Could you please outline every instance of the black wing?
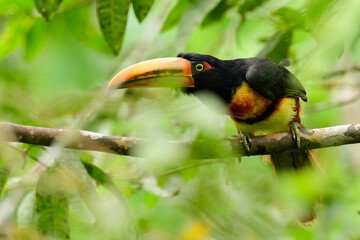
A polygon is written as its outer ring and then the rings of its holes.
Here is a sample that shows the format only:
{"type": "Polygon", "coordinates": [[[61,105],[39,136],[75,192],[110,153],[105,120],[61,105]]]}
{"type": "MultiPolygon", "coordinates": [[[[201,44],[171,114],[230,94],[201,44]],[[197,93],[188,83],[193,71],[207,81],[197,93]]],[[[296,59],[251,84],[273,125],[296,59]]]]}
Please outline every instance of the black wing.
{"type": "Polygon", "coordinates": [[[305,101],[307,101],[306,92],[304,88],[298,79],[291,73],[283,67],[273,62],[267,58],[252,58],[247,60],[248,68],[246,73],[246,77],[245,81],[255,90],[264,96],[272,100],[288,97],[295,98],[300,98],[305,101]]]}

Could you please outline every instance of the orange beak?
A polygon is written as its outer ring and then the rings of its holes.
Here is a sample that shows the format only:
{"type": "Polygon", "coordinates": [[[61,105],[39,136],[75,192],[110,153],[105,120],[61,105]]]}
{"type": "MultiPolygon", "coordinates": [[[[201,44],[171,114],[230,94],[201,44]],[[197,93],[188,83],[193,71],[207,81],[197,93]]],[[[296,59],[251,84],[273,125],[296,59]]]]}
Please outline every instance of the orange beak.
{"type": "Polygon", "coordinates": [[[135,88],[154,87],[194,87],[194,80],[192,76],[191,69],[191,62],[182,58],[177,58],[173,57],[171,58],[162,58],[145,61],[136,64],[128,67],[117,74],[110,82],[107,87],[107,89],[135,88]]]}

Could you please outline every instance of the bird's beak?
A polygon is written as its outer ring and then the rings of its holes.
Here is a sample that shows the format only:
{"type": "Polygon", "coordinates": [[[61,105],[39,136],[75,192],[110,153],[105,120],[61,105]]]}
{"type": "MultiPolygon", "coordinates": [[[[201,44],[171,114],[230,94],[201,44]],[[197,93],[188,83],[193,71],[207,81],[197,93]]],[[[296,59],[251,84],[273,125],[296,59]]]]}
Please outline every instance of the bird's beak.
{"type": "Polygon", "coordinates": [[[134,88],[155,87],[194,87],[194,80],[192,76],[191,69],[191,62],[182,58],[177,58],[173,57],[171,58],[162,58],[150,60],[138,63],[134,65],[130,66],[123,70],[118,73],[110,82],[106,89],[134,88]]]}

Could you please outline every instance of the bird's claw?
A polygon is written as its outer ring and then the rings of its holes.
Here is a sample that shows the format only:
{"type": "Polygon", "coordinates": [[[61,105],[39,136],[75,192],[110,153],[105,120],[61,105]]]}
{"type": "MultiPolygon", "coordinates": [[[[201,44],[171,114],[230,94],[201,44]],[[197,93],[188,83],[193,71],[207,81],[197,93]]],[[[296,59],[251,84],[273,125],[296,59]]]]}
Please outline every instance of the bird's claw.
{"type": "Polygon", "coordinates": [[[245,132],[241,131],[239,131],[239,134],[238,134],[241,141],[246,151],[249,152],[251,147],[251,142],[249,134],[245,132]]]}
{"type": "Polygon", "coordinates": [[[296,143],[297,148],[300,149],[301,149],[301,145],[300,128],[302,127],[299,123],[295,122],[292,122],[290,126],[290,132],[293,138],[296,143]]]}

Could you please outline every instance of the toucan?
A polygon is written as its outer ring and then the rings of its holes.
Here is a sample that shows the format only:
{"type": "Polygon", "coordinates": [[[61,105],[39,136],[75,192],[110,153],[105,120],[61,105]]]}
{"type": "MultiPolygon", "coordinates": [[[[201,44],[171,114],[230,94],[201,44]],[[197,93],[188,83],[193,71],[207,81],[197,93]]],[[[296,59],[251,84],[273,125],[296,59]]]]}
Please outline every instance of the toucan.
{"type": "MultiPolygon", "coordinates": [[[[289,61],[284,60],[277,64],[268,58],[260,57],[231,59],[233,60],[222,60],[212,56],[194,53],[180,53],[177,57],[159,58],[141,62],[126,68],[115,75],[108,85],[108,89],[136,88],[149,87],[178,87],[187,94],[196,96],[206,104],[206,99],[201,92],[206,91],[215,95],[225,103],[226,111],[232,119],[244,146],[248,151],[251,147],[251,136],[281,132],[290,131],[298,148],[296,151],[271,154],[270,158],[275,172],[301,169],[314,163],[310,152],[301,148],[299,133],[299,129],[303,127],[300,117],[301,113],[300,99],[307,103],[306,91],[300,81],[284,67],[289,66],[289,61]]],[[[301,220],[307,221],[312,219],[314,214],[310,215],[301,220]]]]}

